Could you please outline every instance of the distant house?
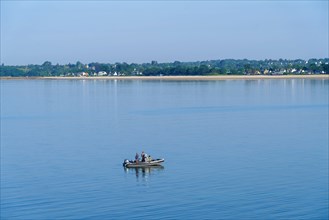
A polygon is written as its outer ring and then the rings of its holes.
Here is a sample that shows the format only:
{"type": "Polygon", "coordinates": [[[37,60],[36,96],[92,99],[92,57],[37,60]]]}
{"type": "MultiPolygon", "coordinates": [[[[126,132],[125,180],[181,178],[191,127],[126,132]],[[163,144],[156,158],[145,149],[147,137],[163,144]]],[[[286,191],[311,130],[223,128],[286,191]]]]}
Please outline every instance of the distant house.
{"type": "Polygon", "coordinates": [[[90,75],[86,72],[82,72],[77,75],[84,76],[88,76],[90,75]]]}
{"type": "Polygon", "coordinates": [[[140,72],[137,70],[135,68],[133,72],[131,72],[131,75],[143,75],[142,72],[140,72]]]}
{"type": "Polygon", "coordinates": [[[114,71],[113,76],[118,76],[118,74],[119,73],[115,72],[114,71]]]}
{"type": "Polygon", "coordinates": [[[287,71],[283,70],[279,70],[281,71],[276,71],[272,72],[272,75],[282,75],[287,71]]]}
{"type": "Polygon", "coordinates": [[[107,74],[107,72],[103,71],[99,71],[97,75],[100,76],[106,76],[107,74]]]}

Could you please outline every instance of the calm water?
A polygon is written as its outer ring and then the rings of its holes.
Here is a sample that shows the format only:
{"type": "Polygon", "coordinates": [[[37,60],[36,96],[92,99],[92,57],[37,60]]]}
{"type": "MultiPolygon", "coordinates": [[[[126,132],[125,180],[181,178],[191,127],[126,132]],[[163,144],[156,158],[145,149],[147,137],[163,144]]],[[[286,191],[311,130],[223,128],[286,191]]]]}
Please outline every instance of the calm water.
{"type": "Polygon", "coordinates": [[[329,80],[278,79],[274,80],[177,81],[159,81],[63,80],[1,80],[1,219],[129,219],[133,218],[156,219],[328,219],[328,102],[329,80]],[[155,157],[164,157],[166,161],[162,169],[124,169],[121,164],[125,158],[132,159],[135,153],[143,150],[155,157]]]}

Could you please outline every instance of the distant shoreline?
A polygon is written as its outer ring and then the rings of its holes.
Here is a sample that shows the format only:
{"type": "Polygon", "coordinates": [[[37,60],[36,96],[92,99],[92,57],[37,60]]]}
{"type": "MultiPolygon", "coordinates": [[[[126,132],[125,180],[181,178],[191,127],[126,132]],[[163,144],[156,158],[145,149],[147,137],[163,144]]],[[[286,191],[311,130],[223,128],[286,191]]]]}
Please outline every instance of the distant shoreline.
{"type": "Polygon", "coordinates": [[[329,74],[321,74],[317,75],[227,75],[205,76],[104,76],[98,77],[100,76],[78,77],[0,77],[0,80],[175,80],[182,81],[186,80],[189,81],[212,80],[251,80],[274,79],[329,79],[329,74]]]}

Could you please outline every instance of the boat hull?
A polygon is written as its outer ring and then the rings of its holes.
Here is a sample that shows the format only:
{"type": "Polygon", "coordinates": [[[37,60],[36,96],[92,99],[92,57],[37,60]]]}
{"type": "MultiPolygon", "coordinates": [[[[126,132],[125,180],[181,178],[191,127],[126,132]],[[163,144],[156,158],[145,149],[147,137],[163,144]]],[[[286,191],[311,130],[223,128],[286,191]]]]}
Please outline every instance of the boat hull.
{"type": "Polygon", "coordinates": [[[143,162],[139,161],[138,163],[131,161],[125,160],[123,164],[124,167],[131,168],[137,168],[148,167],[161,166],[161,163],[164,162],[164,159],[155,159],[157,160],[153,160],[149,162],[143,162]]]}

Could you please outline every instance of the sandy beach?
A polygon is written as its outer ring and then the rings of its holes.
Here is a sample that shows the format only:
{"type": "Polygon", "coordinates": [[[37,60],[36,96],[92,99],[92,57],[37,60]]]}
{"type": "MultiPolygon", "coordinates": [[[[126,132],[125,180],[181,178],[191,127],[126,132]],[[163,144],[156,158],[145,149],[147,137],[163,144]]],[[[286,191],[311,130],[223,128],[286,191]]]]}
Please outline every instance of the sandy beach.
{"type": "Polygon", "coordinates": [[[329,79],[329,74],[322,74],[320,75],[230,75],[202,76],[104,76],[100,77],[96,76],[82,77],[0,77],[1,80],[60,80],[168,80],[189,81],[212,80],[254,80],[277,79],[329,79]]]}

